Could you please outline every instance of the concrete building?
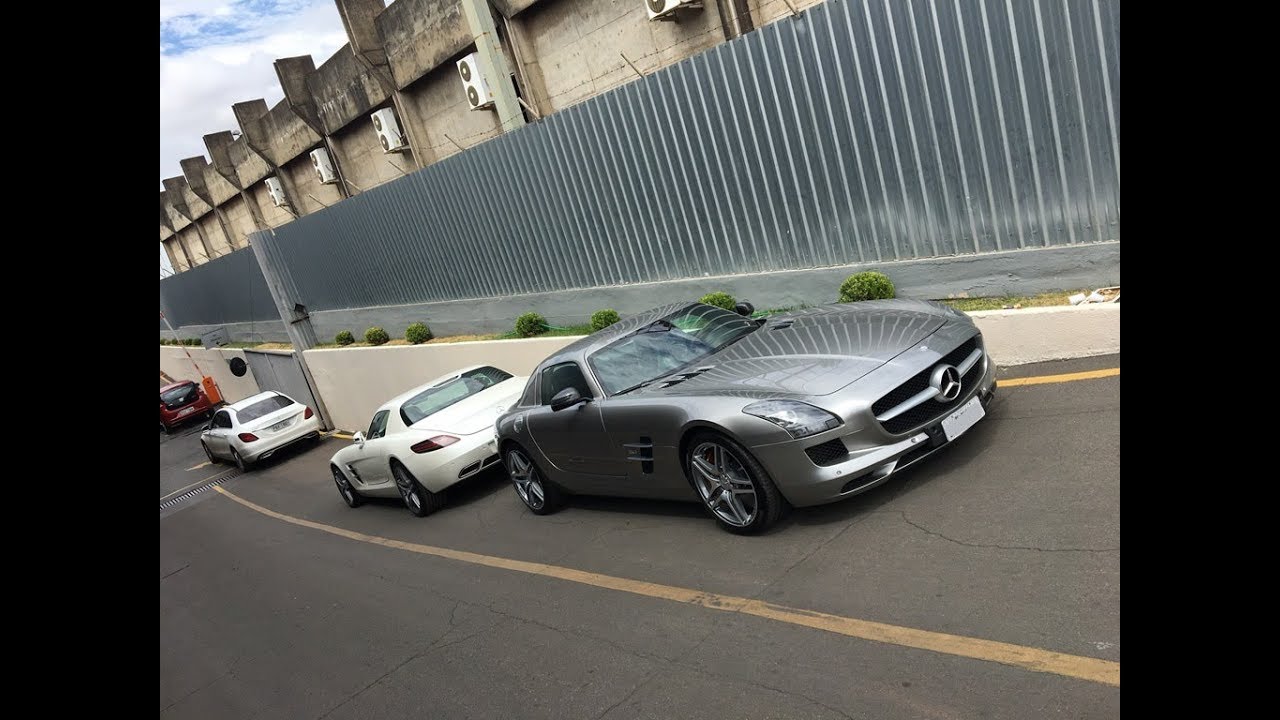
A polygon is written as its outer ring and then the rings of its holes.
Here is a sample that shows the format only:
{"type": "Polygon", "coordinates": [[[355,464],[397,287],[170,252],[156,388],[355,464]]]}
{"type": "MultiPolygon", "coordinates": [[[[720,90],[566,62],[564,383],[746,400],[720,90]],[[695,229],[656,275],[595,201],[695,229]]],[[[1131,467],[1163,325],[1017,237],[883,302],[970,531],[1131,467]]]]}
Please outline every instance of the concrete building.
{"type": "Polygon", "coordinates": [[[310,56],[277,59],[274,64],[285,98],[271,108],[260,98],[233,105],[239,132],[221,131],[203,137],[209,155],[181,160],[180,175],[164,179],[160,199],[160,239],[177,273],[247,245],[247,235],[320,210],[609,90],[821,1],[817,0],[712,0],[683,4],[683,0],[398,0],[387,7],[383,0],[335,0],[349,43],[317,67],[310,56]],[[464,84],[460,60],[474,76],[464,84]],[[654,19],[652,12],[672,10],[654,19]],[[482,106],[473,110],[471,97],[482,106]]]}

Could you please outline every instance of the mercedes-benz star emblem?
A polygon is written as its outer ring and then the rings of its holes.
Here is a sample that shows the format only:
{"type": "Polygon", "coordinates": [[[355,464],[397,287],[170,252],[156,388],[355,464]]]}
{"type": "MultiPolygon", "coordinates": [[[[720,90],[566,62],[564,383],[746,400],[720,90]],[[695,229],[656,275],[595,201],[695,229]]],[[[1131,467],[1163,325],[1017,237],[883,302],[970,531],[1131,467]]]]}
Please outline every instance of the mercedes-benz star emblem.
{"type": "Polygon", "coordinates": [[[939,402],[949,402],[955,400],[961,392],[961,379],[958,369],[951,365],[940,365],[932,372],[930,384],[937,392],[934,399],[939,402]]]}

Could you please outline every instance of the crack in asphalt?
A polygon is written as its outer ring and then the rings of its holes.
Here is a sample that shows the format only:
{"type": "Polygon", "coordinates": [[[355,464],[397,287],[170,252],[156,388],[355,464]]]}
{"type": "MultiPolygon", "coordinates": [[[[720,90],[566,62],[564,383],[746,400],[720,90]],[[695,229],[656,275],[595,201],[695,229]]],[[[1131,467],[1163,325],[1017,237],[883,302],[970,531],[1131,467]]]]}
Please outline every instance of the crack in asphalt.
{"type": "Polygon", "coordinates": [[[1033,546],[1012,546],[996,544],[973,543],[953,538],[924,526],[910,519],[904,511],[893,510],[891,511],[879,511],[875,514],[895,514],[900,516],[903,522],[931,536],[936,537],[961,546],[983,549],[1016,550],[1057,553],[1063,552],[1106,553],[1119,552],[1121,548],[1045,548],[1033,546]]]}
{"type": "Polygon", "coordinates": [[[162,580],[166,579],[186,569],[190,566],[190,562],[189,564],[184,565],[176,570],[172,571],[165,575],[160,578],[162,580]]]}

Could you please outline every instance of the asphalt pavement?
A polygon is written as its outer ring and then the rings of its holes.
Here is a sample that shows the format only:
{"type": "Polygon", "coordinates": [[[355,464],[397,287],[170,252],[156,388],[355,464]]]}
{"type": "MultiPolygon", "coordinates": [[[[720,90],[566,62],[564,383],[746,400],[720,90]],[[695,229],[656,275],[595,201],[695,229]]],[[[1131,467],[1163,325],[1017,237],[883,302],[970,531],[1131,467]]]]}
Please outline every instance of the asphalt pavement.
{"type": "MultiPolygon", "coordinates": [[[[719,530],[698,505],[576,497],[558,514],[540,518],[525,511],[501,472],[488,473],[455,488],[445,509],[424,519],[413,518],[400,502],[373,501],[355,510],[342,504],[327,470],[328,458],[346,442],[333,437],[285,454],[241,476],[226,465],[206,465],[195,427],[160,441],[160,716],[184,718],[636,718],[947,718],[1118,717],[1120,648],[1119,376],[1001,388],[986,418],[950,447],[873,491],[837,504],[793,511],[763,537],[738,537],[719,530]],[[1002,643],[1116,666],[1114,684],[1003,662],[987,647],[1002,643]],[[718,598],[745,598],[794,609],[788,620],[726,610],[718,598]],[[923,632],[979,648],[972,653],[929,650],[905,641],[923,632]],[[837,617],[855,636],[806,626],[805,615],[837,617]],[[413,547],[475,552],[475,561],[414,552],[413,547]],[[679,602],[663,587],[697,591],[706,597],[679,602]],[[884,642],[865,639],[884,626],[884,642]]],[[[1119,355],[1002,370],[1001,379],[1119,368],[1119,355]]]]}

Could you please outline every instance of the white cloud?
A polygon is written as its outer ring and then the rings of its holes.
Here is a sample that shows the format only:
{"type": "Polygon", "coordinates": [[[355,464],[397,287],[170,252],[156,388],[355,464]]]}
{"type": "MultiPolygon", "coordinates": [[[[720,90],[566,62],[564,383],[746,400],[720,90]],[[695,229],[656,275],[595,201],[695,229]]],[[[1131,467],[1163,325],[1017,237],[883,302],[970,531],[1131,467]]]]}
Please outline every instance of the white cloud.
{"type": "Polygon", "coordinates": [[[162,0],[160,7],[161,26],[160,81],[160,178],[181,175],[179,159],[206,154],[202,136],[213,132],[238,129],[231,110],[232,103],[263,98],[272,106],[283,97],[272,63],[278,58],[310,54],[319,66],[347,41],[336,7],[330,0],[239,0],[162,0]]]}

